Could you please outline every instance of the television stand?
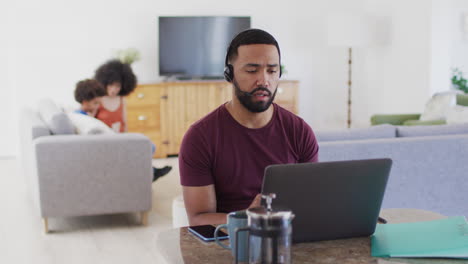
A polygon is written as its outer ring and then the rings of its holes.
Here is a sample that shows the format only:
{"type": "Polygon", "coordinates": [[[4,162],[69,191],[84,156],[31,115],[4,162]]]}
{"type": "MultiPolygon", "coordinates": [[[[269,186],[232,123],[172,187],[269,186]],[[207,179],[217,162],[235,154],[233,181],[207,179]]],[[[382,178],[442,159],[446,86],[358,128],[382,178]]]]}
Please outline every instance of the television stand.
{"type": "Polygon", "coordinates": [[[201,76],[197,77],[187,76],[176,76],[175,79],[179,81],[192,81],[209,80],[222,80],[225,78],[222,76],[201,76]]]}
{"type": "Polygon", "coordinates": [[[222,80],[225,78],[222,76],[204,76],[206,77],[201,77],[201,80],[222,80]]]}
{"type": "Polygon", "coordinates": [[[184,76],[179,76],[175,77],[176,80],[181,81],[193,80],[193,79],[192,77],[184,76]]]}

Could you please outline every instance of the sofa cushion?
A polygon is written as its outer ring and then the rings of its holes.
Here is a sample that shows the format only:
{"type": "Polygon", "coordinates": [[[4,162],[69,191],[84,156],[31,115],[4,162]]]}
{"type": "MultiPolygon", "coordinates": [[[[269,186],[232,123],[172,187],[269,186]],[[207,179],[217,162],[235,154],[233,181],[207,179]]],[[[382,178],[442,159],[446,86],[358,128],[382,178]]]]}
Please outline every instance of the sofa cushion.
{"type": "Polygon", "coordinates": [[[369,139],[384,138],[392,138],[396,136],[396,127],[392,125],[386,124],[381,124],[383,125],[378,125],[367,128],[357,128],[344,130],[330,131],[316,131],[315,134],[318,141],[328,141],[351,140],[369,139]]]}
{"type": "Polygon", "coordinates": [[[115,132],[103,122],[91,116],[86,115],[72,112],[67,114],[74,126],[77,133],[78,134],[83,134],[87,135],[94,134],[114,134],[115,132]]]}
{"type": "Polygon", "coordinates": [[[51,135],[51,131],[43,121],[37,112],[27,107],[21,109],[20,123],[20,127],[22,140],[31,141],[29,140],[35,139],[42,136],[47,136],[51,135]]]}
{"type": "Polygon", "coordinates": [[[38,111],[41,118],[45,123],[52,133],[53,134],[73,134],[75,133],[73,125],[68,117],[65,112],[62,111],[52,100],[48,99],[42,99],[38,105],[38,111]]]}
{"type": "Polygon", "coordinates": [[[466,106],[457,105],[451,108],[450,108],[447,114],[446,118],[447,124],[455,124],[468,123],[468,107],[466,106]]]}
{"type": "Polygon", "coordinates": [[[468,123],[464,124],[440,125],[418,126],[397,126],[397,137],[407,137],[430,136],[442,135],[463,134],[468,134],[468,123]]]}
{"type": "Polygon", "coordinates": [[[456,92],[449,91],[449,92],[436,93],[432,97],[426,104],[424,111],[420,118],[421,121],[438,120],[444,120],[446,116],[448,109],[456,105],[456,92]]]}
{"type": "Polygon", "coordinates": [[[462,93],[460,93],[456,95],[456,104],[459,105],[464,106],[468,106],[468,94],[462,93]]]}
{"type": "Polygon", "coordinates": [[[447,124],[446,120],[430,120],[426,121],[416,120],[406,120],[402,125],[406,126],[410,126],[433,125],[440,125],[447,124]]]}

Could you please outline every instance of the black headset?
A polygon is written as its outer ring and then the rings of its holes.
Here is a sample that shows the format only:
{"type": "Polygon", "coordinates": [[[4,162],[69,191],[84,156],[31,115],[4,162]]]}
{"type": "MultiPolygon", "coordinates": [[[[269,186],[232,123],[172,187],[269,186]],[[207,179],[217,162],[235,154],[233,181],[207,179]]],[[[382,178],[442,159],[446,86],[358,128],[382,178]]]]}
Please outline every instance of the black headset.
{"type": "Polygon", "coordinates": [[[230,64],[226,64],[228,65],[225,65],[224,73],[224,77],[227,82],[232,82],[234,77],[233,66],[230,64]]]}
{"type": "MultiPolygon", "coordinates": [[[[232,43],[228,48],[225,60],[224,77],[227,82],[232,82],[234,78],[234,69],[232,65],[228,63],[228,59],[230,54],[231,54],[232,48],[232,43]]],[[[281,79],[282,73],[282,71],[281,66],[280,64],[279,76],[281,79]]]]}

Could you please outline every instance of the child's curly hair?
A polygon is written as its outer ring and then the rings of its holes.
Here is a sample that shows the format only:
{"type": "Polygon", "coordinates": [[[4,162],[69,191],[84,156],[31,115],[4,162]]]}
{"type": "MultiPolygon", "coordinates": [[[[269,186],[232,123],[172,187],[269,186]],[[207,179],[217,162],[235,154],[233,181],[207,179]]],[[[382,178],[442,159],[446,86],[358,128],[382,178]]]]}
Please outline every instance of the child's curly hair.
{"type": "Polygon", "coordinates": [[[91,79],[80,80],[76,85],[76,87],[74,92],[74,96],[76,101],[81,104],[84,101],[90,101],[94,99],[95,98],[104,96],[107,94],[105,89],[104,88],[101,83],[100,84],[97,80],[91,79]]]}
{"type": "Polygon", "coordinates": [[[105,63],[98,68],[95,73],[95,79],[99,81],[105,88],[107,93],[107,86],[112,83],[117,82],[121,84],[121,89],[118,95],[125,96],[131,93],[136,87],[137,79],[130,65],[121,62],[118,60],[114,59],[105,63]]]}

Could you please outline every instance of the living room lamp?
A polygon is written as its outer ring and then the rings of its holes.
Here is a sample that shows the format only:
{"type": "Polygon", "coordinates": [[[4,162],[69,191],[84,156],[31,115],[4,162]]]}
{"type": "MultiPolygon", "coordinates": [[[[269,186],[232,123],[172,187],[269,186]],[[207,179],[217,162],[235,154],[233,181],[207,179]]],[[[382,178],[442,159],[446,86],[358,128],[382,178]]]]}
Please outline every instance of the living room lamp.
{"type": "Polygon", "coordinates": [[[356,47],[364,47],[372,44],[372,33],[373,25],[375,25],[368,16],[353,14],[333,14],[328,16],[328,42],[329,46],[348,47],[348,75],[347,114],[347,127],[351,128],[352,118],[351,112],[352,108],[352,49],[356,47]]]}

